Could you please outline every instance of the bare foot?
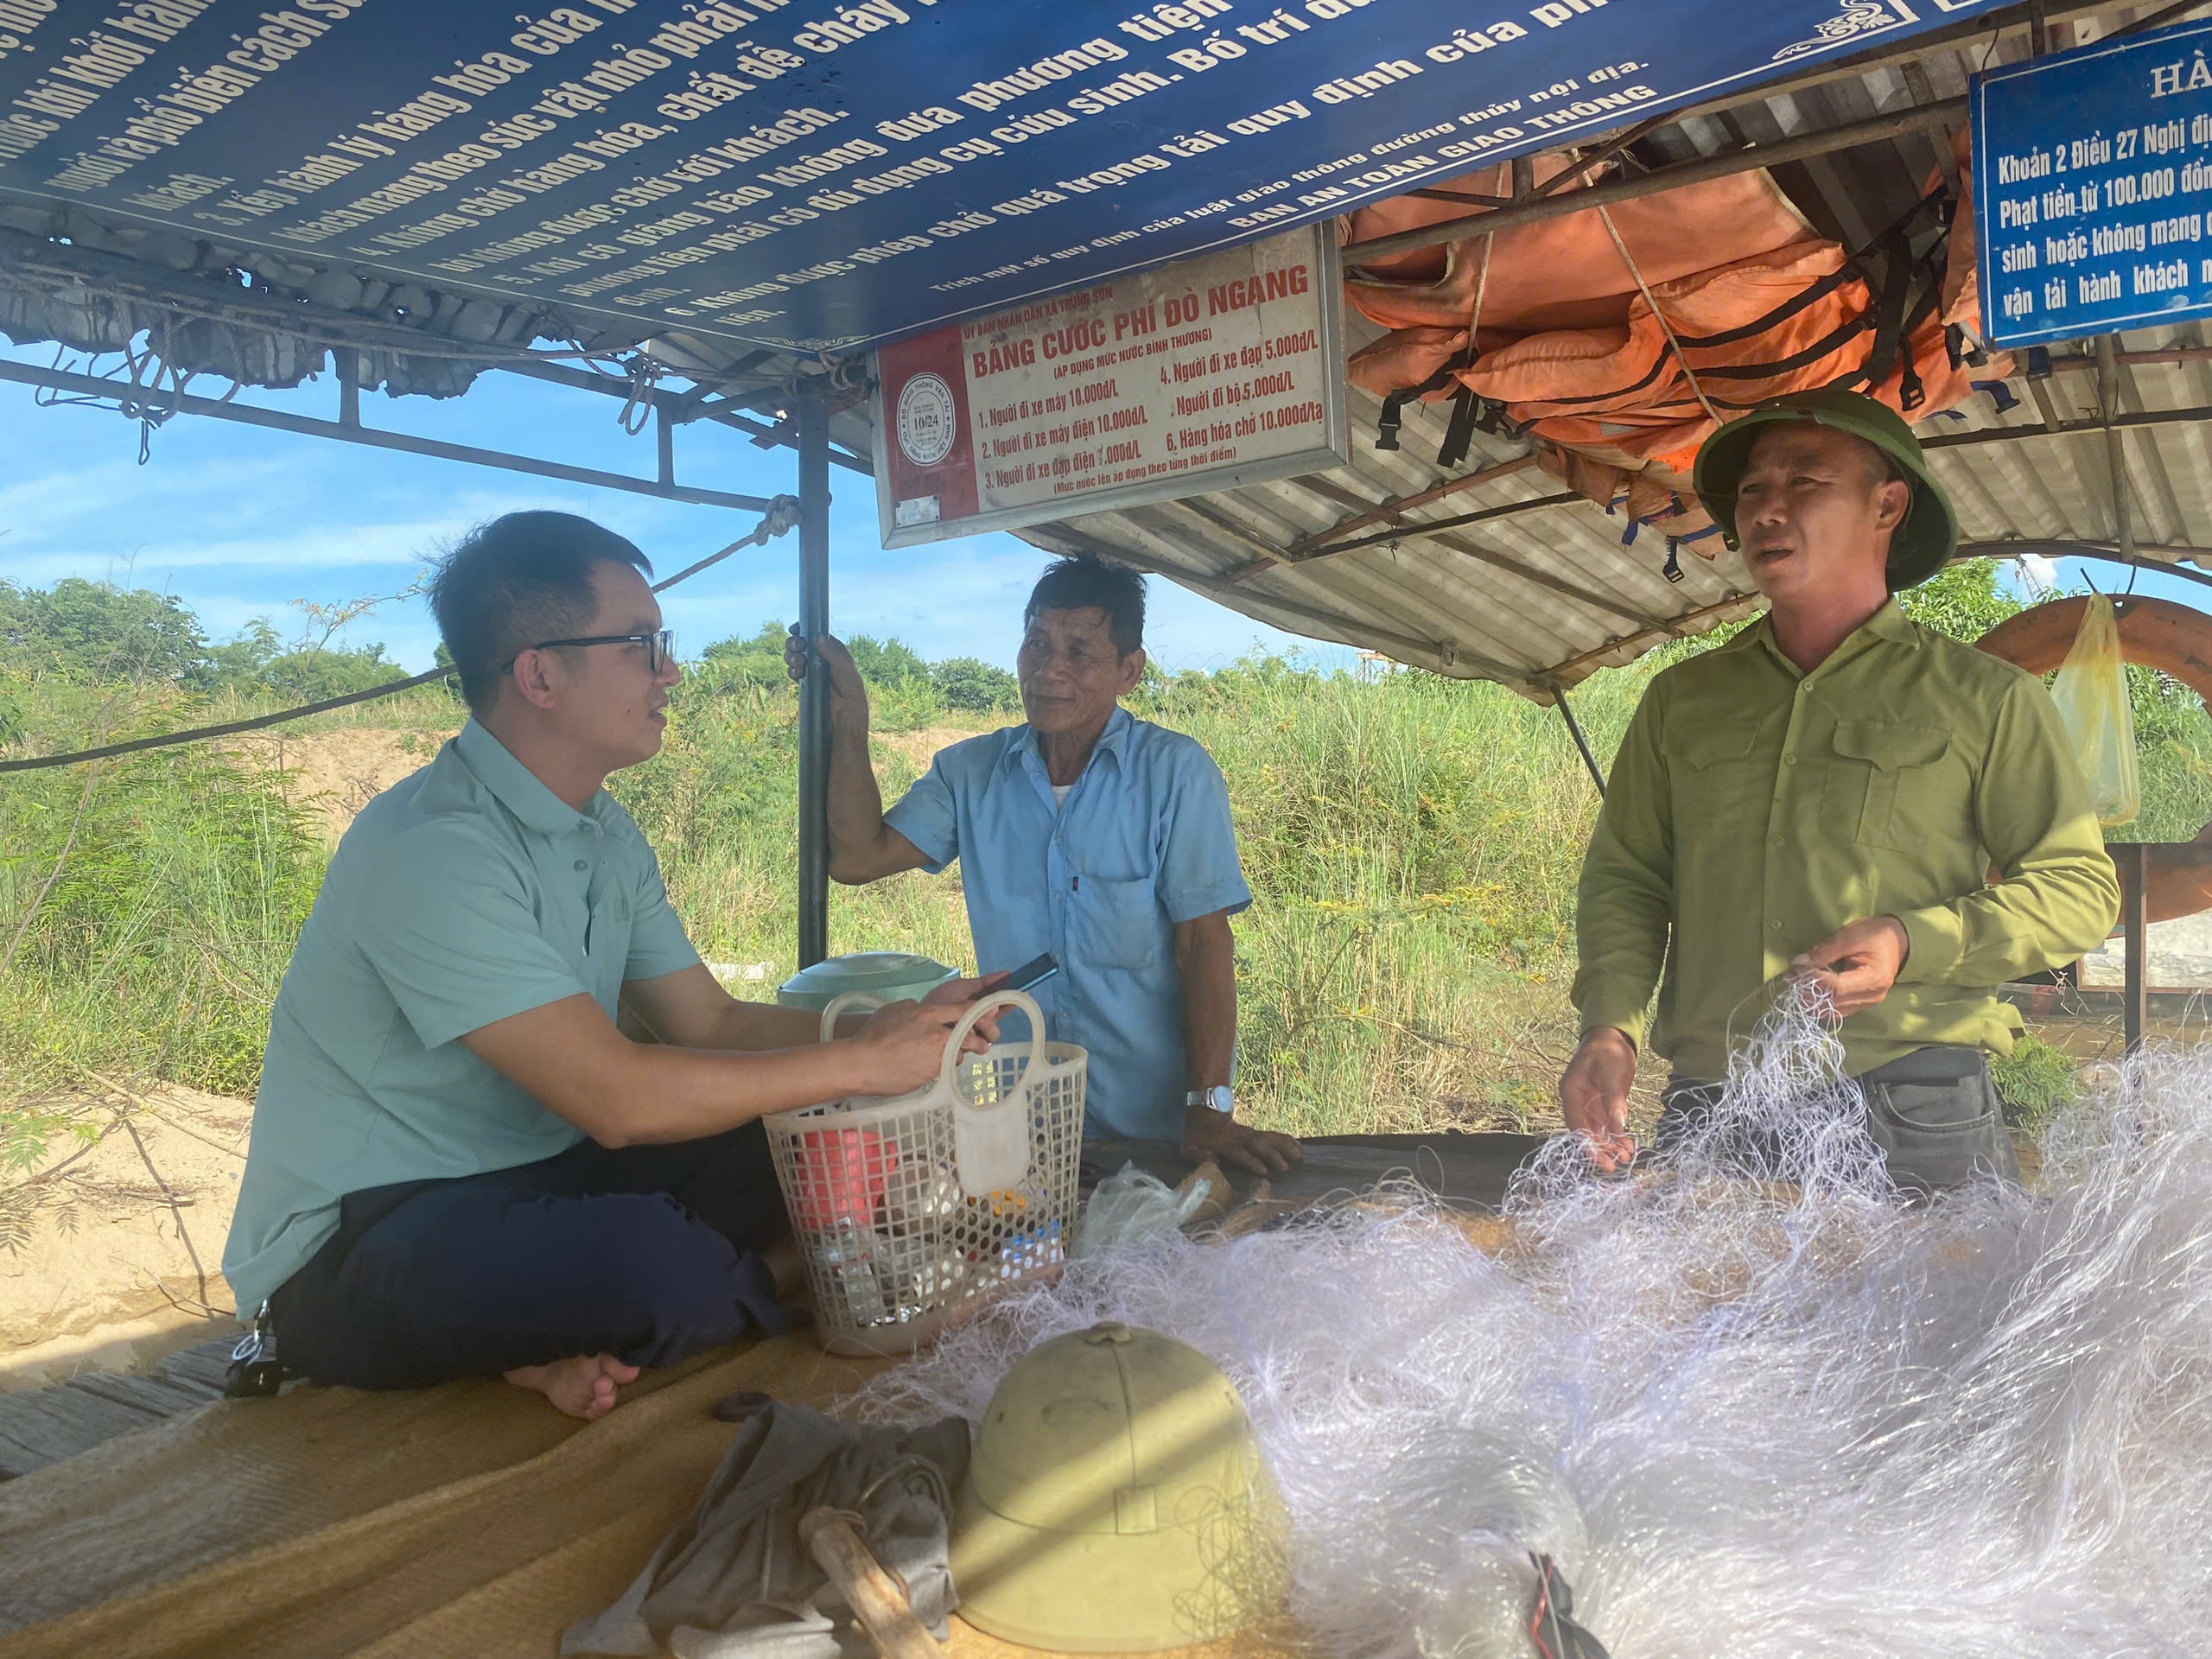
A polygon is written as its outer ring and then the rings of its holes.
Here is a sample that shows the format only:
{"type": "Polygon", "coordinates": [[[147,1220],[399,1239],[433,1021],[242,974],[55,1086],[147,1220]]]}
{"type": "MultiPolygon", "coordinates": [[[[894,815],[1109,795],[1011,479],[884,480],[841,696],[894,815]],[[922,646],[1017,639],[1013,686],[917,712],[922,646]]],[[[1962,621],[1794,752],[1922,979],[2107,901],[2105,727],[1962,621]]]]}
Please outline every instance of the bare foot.
{"type": "MultiPolygon", "coordinates": [[[[762,1258],[771,1274],[774,1294],[779,1301],[790,1302],[803,1296],[808,1285],[804,1258],[795,1238],[788,1234],[766,1249],[762,1258]]],[[[2212,836],[2212,826],[2208,826],[2207,833],[2212,836]]]]}
{"type": "Polygon", "coordinates": [[[561,1412],[589,1421],[597,1420],[616,1406],[618,1386],[635,1381],[639,1369],[603,1354],[574,1357],[543,1365],[518,1368],[502,1374],[510,1383],[542,1392],[561,1412]]]}

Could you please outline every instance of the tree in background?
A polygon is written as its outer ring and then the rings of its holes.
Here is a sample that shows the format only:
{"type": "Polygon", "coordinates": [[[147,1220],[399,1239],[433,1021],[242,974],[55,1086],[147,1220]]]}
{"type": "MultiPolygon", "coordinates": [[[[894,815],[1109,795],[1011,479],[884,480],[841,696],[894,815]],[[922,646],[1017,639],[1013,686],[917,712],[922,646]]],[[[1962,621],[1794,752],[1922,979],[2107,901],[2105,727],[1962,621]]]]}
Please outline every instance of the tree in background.
{"type": "MultiPolygon", "coordinates": [[[[971,656],[930,663],[903,640],[859,634],[845,643],[871,695],[873,724],[880,731],[913,730],[926,726],[949,710],[975,713],[1003,713],[1020,709],[1019,684],[1012,673],[971,656]]],[[[709,645],[690,669],[696,692],[747,687],[773,692],[790,688],[783,655],[788,632],[780,622],[768,622],[750,636],[737,636],[709,645]]]]}
{"type": "Polygon", "coordinates": [[[1014,711],[1020,707],[1019,683],[1014,675],[972,656],[942,660],[931,666],[929,676],[939,697],[948,708],[973,712],[1014,711]]]}
{"type": "Polygon", "coordinates": [[[70,577],[42,590],[0,582],[0,664],[25,678],[52,677],[77,684],[128,682],[195,691],[237,691],[308,702],[360,690],[405,676],[379,643],[357,647],[333,647],[330,636],[378,601],[332,609],[303,605],[309,626],[302,640],[287,643],[267,618],[256,618],[230,640],[210,645],[198,618],[174,595],[70,577]]]}
{"type": "Polygon", "coordinates": [[[1972,642],[2026,607],[2021,600],[1999,587],[1998,563],[1988,559],[1975,559],[1949,565],[1926,582],[1897,595],[1901,608],[1916,621],[1955,639],[1972,642]]]}
{"type": "Polygon", "coordinates": [[[696,688],[708,690],[727,687],[750,686],[768,691],[791,686],[784,656],[786,631],[782,622],[767,621],[751,636],[735,636],[709,645],[696,661],[688,665],[689,676],[699,683],[696,688]]]}
{"type": "Polygon", "coordinates": [[[363,690],[405,677],[404,668],[387,658],[381,642],[358,648],[338,648],[326,645],[287,645],[265,618],[256,618],[233,639],[208,648],[206,683],[211,688],[264,691],[289,701],[314,702],[363,690]]]}
{"type": "Polygon", "coordinates": [[[175,596],[68,576],[44,591],[0,582],[0,650],[25,674],[50,674],[75,682],[136,679],[190,684],[207,668],[207,645],[197,617],[175,596]]]}

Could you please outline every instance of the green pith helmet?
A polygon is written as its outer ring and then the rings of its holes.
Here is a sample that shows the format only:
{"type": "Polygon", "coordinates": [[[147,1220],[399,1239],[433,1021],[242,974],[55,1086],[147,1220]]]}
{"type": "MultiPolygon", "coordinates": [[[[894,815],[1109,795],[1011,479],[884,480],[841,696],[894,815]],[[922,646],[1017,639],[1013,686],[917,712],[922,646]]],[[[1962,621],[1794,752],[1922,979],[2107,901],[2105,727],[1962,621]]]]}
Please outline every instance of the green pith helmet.
{"type": "Polygon", "coordinates": [[[1025,1646],[1064,1652],[1154,1653],[1231,1635],[1267,1618],[1280,1603],[1283,1583],[1280,1504],[1260,1460],[1242,1403],[1226,1376],[1198,1351],[1165,1335],[1109,1323],[1043,1343],[1009,1370],[995,1393],[957,1503],[950,1561],[963,1618],[990,1635],[1025,1646]]]}
{"type": "Polygon", "coordinates": [[[1912,487],[1912,499],[1904,521],[1893,534],[1887,566],[1887,584],[1893,593],[1918,584],[1942,568],[1956,550],[1957,525],[1952,505],[1930,469],[1917,437],[1902,416],[1872,397],[1827,387],[1781,397],[1723,426],[1706,440],[1694,460],[1694,488],[1732,551],[1739,546],[1734,523],[1737,489],[1752,442],[1763,426],[1805,421],[1847,433],[1881,449],[1912,487]]]}

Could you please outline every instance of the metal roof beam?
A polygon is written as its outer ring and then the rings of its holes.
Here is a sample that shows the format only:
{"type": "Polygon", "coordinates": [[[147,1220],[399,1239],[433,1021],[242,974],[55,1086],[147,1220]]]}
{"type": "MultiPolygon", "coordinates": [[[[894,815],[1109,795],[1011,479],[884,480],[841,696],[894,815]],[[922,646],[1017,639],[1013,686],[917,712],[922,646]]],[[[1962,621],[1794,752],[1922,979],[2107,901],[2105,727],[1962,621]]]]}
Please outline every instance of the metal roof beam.
{"type": "Polygon", "coordinates": [[[2118,416],[2110,421],[2087,420],[2028,427],[2003,427],[1921,440],[1923,450],[1936,451],[2041,437],[2101,435],[2107,428],[2123,429],[2212,422],[2212,405],[2152,411],[2118,416]]]}
{"type": "Polygon", "coordinates": [[[2114,544],[2077,541],[2019,539],[1960,543],[1954,563],[1980,557],[2015,560],[2032,554],[2051,558],[2083,558],[2160,572],[2205,586],[2212,586],[2212,574],[2184,568],[2180,561],[2212,562],[2212,548],[2182,545],[2146,546],[2139,544],[2133,557],[2124,554],[2114,544]]]}
{"type": "Polygon", "coordinates": [[[1579,680],[1592,667],[1604,665],[1600,660],[1625,650],[1636,655],[1650,646],[1700,632],[1693,625],[1700,623],[1716,625],[1751,614],[1765,602],[1760,595],[1754,594],[1732,596],[1700,607],[1636,633],[1623,636],[1542,671],[1548,676],[1560,678],[1571,676],[1579,680]]]}
{"type": "Polygon", "coordinates": [[[767,498],[674,485],[488,449],[175,392],[163,392],[124,382],[0,359],[0,380],[99,399],[126,399],[136,406],[161,412],[192,414],[276,430],[478,465],[690,504],[759,512],[771,506],[767,498]]]}
{"type": "Polygon", "coordinates": [[[1380,522],[1400,523],[1404,512],[1523,471],[1537,463],[1534,454],[1510,459],[1421,492],[1373,503],[1332,486],[1325,490],[1319,480],[1300,480],[1295,481],[1329,494],[1344,504],[1362,508],[1354,517],[1291,543],[1283,556],[1293,563],[1311,556],[1337,539],[1380,522]]]}
{"type": "MultiPolygon", "coordinates": [[[[658,409],[664,399],[680,408],[679,421],[709,420],[743,432],[758,441],[767,437],[774,446],[796,447],[796,432],[781,433],[778,428],[735,412],[724,402],[701,404],[689,402],[694,394],[656,391],[648,394],[658,409]]],[[[496,362],[487,366],[578,390],[625,398],[630,394],[626,378],[550,362],[496,362]]],[[[872,465],[832,444],[829,451],[831,464],[872,477],[872,465]]]]}
{"type": "Polygon", "coordinates": [[[1967,114],[1968,99],[1959,97],[1705,159],[1659,168],[1637,177],[1615,180],[1585,189],[1522,201],[1512,207],[1456,218],[1351,245],[1343,249],[1343,262],[1348,269],[1369,259],[1431,246],[1661,194],[1665,191],[1878,143],[1928,126],[1953,126],[1967,114]]]}
{"type": "Polygon", "coordinates": [[[1320,549],[1300,558],[1284,561],[1302,564],[1376,545],[1430,536],[1470,525],[1577,502],[1597,506],[1578,493],[1568,492],[1482,509],[1437,520],[1411,523],[1320,549]]]}
{"type": "Polygon", "coordinates": [[[1570,582],[1560,577],[1478,544],[1451,537],[1440,543],[1446,549],[1490,565],[1592,607],[1606,611],[1638,627],[1653,626],[1652,620],[1633,607],[1599,592],[1570,582]]]}
{"type": "MultiPolygon", "coordinates": [[[[1992,48],[2006,34],[2028,35],[2036,7],[2023,3],[1916,35],[1905,44],[1872,47],[1857,54],[1831,60],[1791,78],[1654,117],[1640,125],[1648,130],[1693,118],[1714,118],[1782,96],[1786,96],[1842,81],[1855,81],[1875,71],[1917,64],[1970,42],[1986,41],[1992,48]]],[[[2081,3],[2045,5],[2042,10],[2046,22],[2051,25],[2111,15],[2128,8],[2112,0],[2086,0],[2081,3]]],[[[2116,30],[2107,40],[2170,20],[2163,12],[2155,19],[2143,19],[2116,30]]],[[[2183,9],[2202,0],[2185,0],[2183,9]]]]}
{"type": "Polygon", "coordinates": [[[1213,598],[1248,615],[1268,609],[1315,629],[1316,637],[1355,644],[1368,642],[1385,647],[1399,660],[1419,665],[1425,660],[1435,662],[1438,673],[1464,664],[1541,702],[1553,695],[1529,668],[1505,664],[1440,639],[1421,639],[1358,618],[1320,609],[1281,595],[1234,587],[1217,578],[1208,578],[1134,547],[1102,542],[1059,521],[1026,527],[1020,532],[1024,539],[1052,551],[1092,556],[1141,568],[1213,598]],[[1356,631],[1361,640],[1344,638],[1356,631]]]}

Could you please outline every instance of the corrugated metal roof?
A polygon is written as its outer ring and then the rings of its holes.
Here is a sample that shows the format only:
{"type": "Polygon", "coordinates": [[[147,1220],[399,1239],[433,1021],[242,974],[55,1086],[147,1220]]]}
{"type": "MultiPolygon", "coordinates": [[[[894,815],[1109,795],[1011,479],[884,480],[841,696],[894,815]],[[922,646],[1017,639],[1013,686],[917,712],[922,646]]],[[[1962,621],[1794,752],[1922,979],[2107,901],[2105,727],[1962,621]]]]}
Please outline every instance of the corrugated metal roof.
{"type": "MultiPolygon", "coordinates": [[[[1090,551],[1131,561],[1285,630],[1359,646],[1452,676],[1495,678],[1537,698],[1665,642],[1752,613],[1761,605],[1734,554],[1681,555],[1681,581],[1666,579],[1667,539],[1649,528],[1624,545],[1624,522],[1528,464],[1526,444],[1478,433],[1463,466],[1445,471],[1433,462],[1449,404],[1407,405],[1399,450],[1373,448],[1380,400],[1351,391],[1355,449],[1349,465],[1318,475],[1032,528],[1024,538],[1053,551],[1090,551]],[[1389,522],[1344,537],[1346,550],[1300,552],[1300,539],[1357,522],[1381,505],[1460,480],[1468,486],[1395,512],[1398,530],[1483,512],[1482,520],[1440,534],[1390,537],[1389,522]]],[[[1919,423],[1972,546],[2004,554],[2048,543],[2114,543],[2118,537],[2093,357],[2082,346],[2054,351],[2050,378],[2006,381],[2014,405],[2001,414],[1989,394],[1919,423]],[[2034,436],[2049,424],[2089,429],[2034,436]]],[[[2029,55],[2024,28],[1993,38],[1982,33],[1852,73],[1828,69],[1790,88],[1669,123],[1640,140],[1634,155],[1648,164],[1694,160],[1961,95],[1976,68],[2029,55]]],[[[1823,234],[1860,246],[1916,201],[1931,171],[1952,165],[1940,131],[1928,130],[1775,168],[1776,177],[1823,234]]],[[[2185,560],[2212,554],[2212,432],[2189,420],[2123,430],[2134,541],[2144,554],[2185,560]]],[[[2197,327],[2139,331],[2120,338],[2120,416],[2212,408],[2212,335],[2197,327]],[[2188,360],[2146,362],[2145,355],[2194,350],[2188,360]]],[[[2157,9],[2119,7],[2054,27],[2053,47],[2100,38],[2157,9]]],[[[1381,332],[1355,314],[1346,334],[1355,350],[1381,332]]]]}
{"type": "MultiPolygon", "coordinates": [[[[1260,620],[1457,677],[1495,678],[1536,698],[1663,643],[1752,613],[1759,605],[1733,555],[1681,556],[1679,582],[1668,580],[1666,538],[1650,528],[1624,543],[1624,523],[1528,464],[1524,442],[1478,432],[1462,466],[1434,465],[1448,405],[1407,405],[1399,450],[1373,448],[1380,401],[1355,389],[1351,461],[1321,474],[1033,528],[1022,535],[1041,548],[1108,553],[1153,569],[1260,620]],[[1440,534],[1408,533],[1445,519],[1470,520],[1440,534]]],[[[82,308],[118,293],[207,321],[200,334],[162,336],[178,368],[285,385],[326,366],[327,346],[351,341],[372,354],[361,365],[365,385],[451,396],[483,367],[504,367],[624,396],[656,380],[678,422],[704,413],[788,442],[783,409],[798,377],[824,365],[666,330],[617,330],[560,315],[377,284],[204,240],[0,208],[0,326],[99,352],[146,319],[82,308]]],[[[2016,405],[1999,414],[1987,396],[1922,423],[1972,547],[2005,552],[2055,543],[2115,543],[2118,535],[2091,353],[2082,346],[2056,351],[2050,378],[2006,382],[2016,405]],[[2032,435],[2046,425],[2086,429],[2032,435]]],[[[1977,67],[2028,55],[2025,6],[1920,40],[1877,61],[1827,66],[1778,88],[1640,130],[1629,159],[1645,168],[1720,156],[1959,97],[1977,67]]],[[[1774,168],[1774,176],[1822,235],[1859,247],[1918,199],[1929,172],[1951,163],[1938,130],[1924,128],[1878,143],[1774,168]]],[[[2133,426],[2123,431],[2134,540],[2145,554],[2191,560],[2212,549],[2212,435],[2194,421],[2133,426]]],[[[2123,421],[2212,407],[2212,333],[2195,327],[2136,332],[2120,339],[2118,405],[2123,421]]],[[[2053,47],[2083,42],[2172,8],[2050,3],[2053,47]]],[[[833,442],[861,458],[869,447],[856,364],[836,366],[848,388],[831,424],[833,442]]],[[[1353,315],[1345,334],[1354,350],[1380,332],[1353,315]]]]}

